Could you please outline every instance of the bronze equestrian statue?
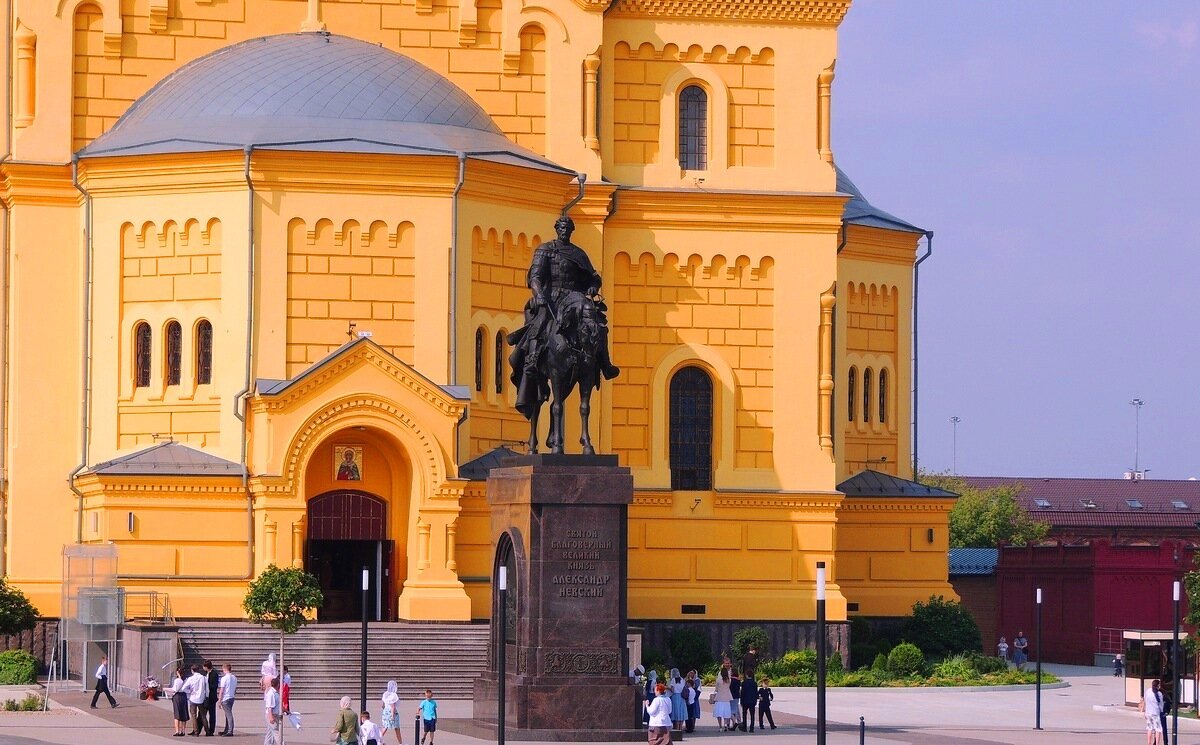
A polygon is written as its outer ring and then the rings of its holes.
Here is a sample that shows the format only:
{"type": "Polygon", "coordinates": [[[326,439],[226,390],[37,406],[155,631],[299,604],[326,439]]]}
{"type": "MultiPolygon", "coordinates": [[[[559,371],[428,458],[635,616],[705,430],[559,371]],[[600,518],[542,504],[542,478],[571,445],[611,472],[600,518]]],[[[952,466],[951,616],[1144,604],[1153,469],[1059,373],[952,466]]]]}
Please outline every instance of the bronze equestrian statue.
{"type": "Polygon", "coordinates": [[[600,295],[601,278],[585,252],[570,241],[575,225],[569,217],[562,216],[555,223],[556,238],[535,248],[526,282],[532,294],[524,309],[525,325],[509,335],[507,340],[514,347],[509,359],[512,371],[511,379],[517,390],[516,407],[531,423],[528,453],[538,453],[538,419],[543,404],[553,393],[550,429],[546,444],[556,455],[564,452],[563,403],[574,388],[579,386],[582,429],[580,441],[583,454],[594,455],[588,424],[592,389],[599,389],[601,377],[611,379],[619,375],[619,368],[612,364],[608,349],[607,307],[600,295]]]}

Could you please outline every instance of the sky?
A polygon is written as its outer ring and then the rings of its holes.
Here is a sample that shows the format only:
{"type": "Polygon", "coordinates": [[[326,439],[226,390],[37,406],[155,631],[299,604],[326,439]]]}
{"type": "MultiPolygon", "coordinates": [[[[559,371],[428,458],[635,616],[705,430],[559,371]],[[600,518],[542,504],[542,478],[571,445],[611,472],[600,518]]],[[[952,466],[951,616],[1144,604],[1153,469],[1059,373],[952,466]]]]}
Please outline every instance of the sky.
{"type": "Polygon", "coordinates": [[[1200,3],[1194,0],[1139,2],[1107,0],[856,0],[841,27],[833,97],[833,145],[836,160],[874,205],[935,233],[932,256],[921,265],[919,309],[919,457],[922,470],[973,475],[1120,477],[1136,463],[1149,479],[1200,478],[1200,58],[1200,3]],[[1132,398],[1145,401],[1137,418],[1132,398]],[[950,416],[960,417],[955,438],[950,416]]]}

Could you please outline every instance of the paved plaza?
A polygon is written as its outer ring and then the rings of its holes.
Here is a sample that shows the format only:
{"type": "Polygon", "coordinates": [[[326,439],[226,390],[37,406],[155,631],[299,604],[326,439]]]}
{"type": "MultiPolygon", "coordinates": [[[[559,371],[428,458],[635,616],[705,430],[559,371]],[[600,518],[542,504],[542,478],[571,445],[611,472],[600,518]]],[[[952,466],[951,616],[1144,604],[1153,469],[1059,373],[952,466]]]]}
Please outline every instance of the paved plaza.
{"type": "MultiPolygon", "coordinates": [[[[1034,730],[1034,691],[1005,689],[830,689],[827,700],[830,745],[852,745],[859,741],[858,717],[866,717],[868,745],[1002,745],[1032,743],[1051,745],[1137,745],[1144,742],[1143,720],[1135,710],[1121,705],[1121,681],[1104,669],[1052,665],[1047,667],[1070,685],[1043,691],[1043,731],[1034,730]]],[[[148,745],[169,739],[172,731],[168,701],[142,702],[122,696],[120,708],[87,709],[91,694],[76,690],[53,695],[55,707],[50,713],[0,713],[0,745],[38,745],[42,743],[101,745],[148,745]]],[[[708,714],[690,740],[742,740],[752,738],[780,745],[815,741],[815,690],[776,688],[775,716],[779,729],[755,734],[717,733],[708,714]]],[[[303,715],[303,730],[286,729],[286,741],[298,744],[328,743],[328,730],[338,708],[335,701],[296,700],[293,707],[303,715]]],[[[235,709],[240,732],[233,742],[259,742],[263,736],[262,714],[256,699],[241,699],[235,709]]],[[[1200,745],[1200,721],[1180,719],[1181,745],[1200,745]]],[[[443,719],[470,716],[470,701],[441,701],[443,719]]],[[[467,745],[486,741],[443,730],[436,738],[441,745],[467,745]]],[[[409,718],[416,710],[416,697],[401,709],[409,718]]],[[[403,741],[413,744],[410,718],[403,741]]],[[[372,707],[379,692],[371,691],[372,707]]]]}

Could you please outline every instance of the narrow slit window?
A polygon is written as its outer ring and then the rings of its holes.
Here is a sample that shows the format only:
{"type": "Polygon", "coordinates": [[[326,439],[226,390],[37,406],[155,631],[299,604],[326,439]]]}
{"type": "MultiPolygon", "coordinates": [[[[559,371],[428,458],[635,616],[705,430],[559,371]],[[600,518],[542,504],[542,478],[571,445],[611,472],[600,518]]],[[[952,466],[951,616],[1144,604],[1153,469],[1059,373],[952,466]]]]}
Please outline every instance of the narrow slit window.
{"type": "Polygon", "coordinates": [[[134,336],[135,342],[134,367],[135,387],[140,388],[150,387],[152,347],[152,332],[149,324],[142,322],[135,325],[134,336]]]}
{"type": "Polygon", "coordinates": [[[878,420],[881,424],[886,423],[887,417],[889,375],[887,369],[882,369],[879,371],[878,384],[878,420]]]}
{"type": "Polygon", "coordinates": [[[673,490],[710,490],[712,485],[713,397],[713,384],[707,373],[698,367],[689,366],[682,369],[673,376],[670,383],[669,457],[673,490]]]}
{"type": "Polygon", "coordinates": [[[494,351],[495,355],[494,365],[495,385],[495,392],[498,394],[503,394],[504,388],[505,332],[501,331],[497,331],[495,338],[495,347],[494,351]]]}
{"type": "Polygon", "coordinates": [[[863,403],[862,420],[865,424],[870,422],[870,413],[872,401],[872,370],[868,368],[863,371],[863,403]]]}
{"type": "Polygon", "coordinates": [[[475,352],[474,383],[475,391],[480,392],[483,390],[483,370],[484,366],[483,362],[484,330],[481,328],[476,330],[475,339],[475,352]]]}
{"type": "Polygon", "coordinates": [[[171,386],[178,386],[181,380],[182,346],[182,333],[179,322],[172,321],[166,326],[166,341],[165,356],[167,369],[166,374],[166,385],[171,386]]]}
{"type": "Polygon", "coordinates": [[[708,103],[707,94],[703,88],[697,85],[689,85],[681,91],[679,97],[679,163],[682,170],[707,170],[708,123],[708,103]]]}
{"type": "Polygon", "coordinates": [[[212,359],[213,331],[211,323],[206,320],[201,320],[197,326],[196,339],[196,385],[206,385],[212,383],[212,359]]]}
{"type": "Polygon", "coordinates": [[[857,368],[851,367],[848,374],[848,421],[853,422],[855,419],[855,415],[857,392],[857,368]]]}

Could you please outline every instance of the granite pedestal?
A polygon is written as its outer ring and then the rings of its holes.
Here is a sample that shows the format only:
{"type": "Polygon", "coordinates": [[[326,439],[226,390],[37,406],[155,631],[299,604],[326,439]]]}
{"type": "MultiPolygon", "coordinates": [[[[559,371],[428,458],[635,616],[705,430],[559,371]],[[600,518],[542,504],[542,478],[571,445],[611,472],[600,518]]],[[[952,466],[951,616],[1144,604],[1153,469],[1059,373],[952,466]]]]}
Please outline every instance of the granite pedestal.
{"type": "Polygon", "coordinates": [[[498,652],[501,635],[506,639],[506,723],[511,739],[586,740],[642,739],[638,691],[629,681],[626,647],[627,511],[634,491],[630,470],[617,466],[616,456],[534,456],[515,457],[490,473],[487,486],[494,551],[492,628],[488,670],[475,684],[475,725],[494,727],[497,720],[498,652]],[[508,566],[507,629],[499,629],[499,598],[496,581],[499,566],[508,566]]]}

